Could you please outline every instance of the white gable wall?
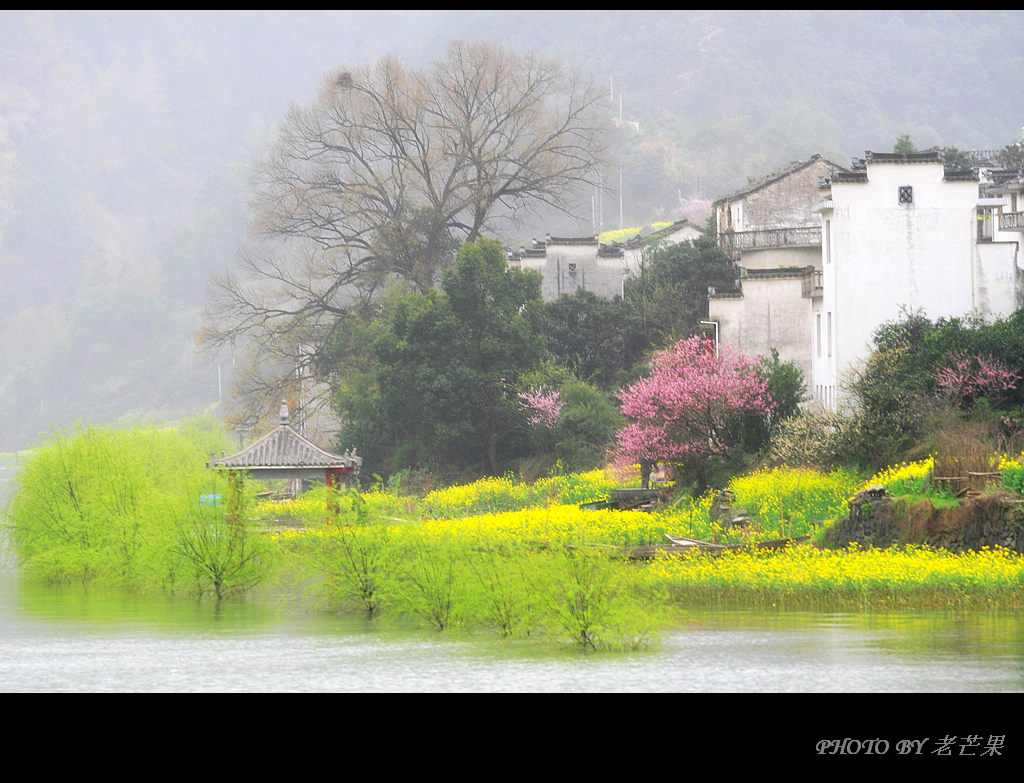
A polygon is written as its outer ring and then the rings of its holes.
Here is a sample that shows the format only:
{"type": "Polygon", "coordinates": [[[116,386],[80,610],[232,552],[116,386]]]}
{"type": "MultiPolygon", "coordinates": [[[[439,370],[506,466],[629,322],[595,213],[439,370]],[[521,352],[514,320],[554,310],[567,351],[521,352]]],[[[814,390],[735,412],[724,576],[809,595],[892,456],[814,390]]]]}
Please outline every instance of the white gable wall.
{"type": "Polygon", "coordinates": [[[912,312],[921,311],[930,319],[965,315],[975,311],[988,318],[1008,314],[1014,310],[1016,280],[1006,249],[978,248],[976,224],[978,185],[975,181],[944,181],[942,163],[867,163],[867,182],[832,182],[831,209],[822,209],[822,220],[830,225],[822,238],[831,237],[831,246],[823,249],[823,294],[820,313],[815,313],[814,336],[817,341],[820,314],[822,347],[820,358],[815,344],[814,392],[827,401],[840,392],[846,368],[859,365],[870,354],[873,331],[882,323],[900,318],[904,308],[912,312]],[[911,203],[900,203],[899,194],[901,187],[913,188],[911,203]]]}

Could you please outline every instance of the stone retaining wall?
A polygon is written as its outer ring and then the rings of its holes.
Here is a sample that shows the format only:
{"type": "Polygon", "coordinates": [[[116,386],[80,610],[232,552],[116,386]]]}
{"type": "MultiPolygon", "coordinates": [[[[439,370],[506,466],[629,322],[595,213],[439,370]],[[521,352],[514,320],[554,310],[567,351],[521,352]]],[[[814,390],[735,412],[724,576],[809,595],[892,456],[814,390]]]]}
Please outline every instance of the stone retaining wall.
{"type": "Polygon", "coordinates": [[[861,492],[849,502],[850,514],[829,528],[823,538],[823,546],[835,548],[848,546],[852,543],[881,547],[919,543],[956,552],[992,547],[1001,547],[1024,553],[1024,499],[1008,494],[980,495],[966,499],[957,507],[938,509],[926,500],[910,502],[892,497],[881,487],[873,487],[861,492]]]}

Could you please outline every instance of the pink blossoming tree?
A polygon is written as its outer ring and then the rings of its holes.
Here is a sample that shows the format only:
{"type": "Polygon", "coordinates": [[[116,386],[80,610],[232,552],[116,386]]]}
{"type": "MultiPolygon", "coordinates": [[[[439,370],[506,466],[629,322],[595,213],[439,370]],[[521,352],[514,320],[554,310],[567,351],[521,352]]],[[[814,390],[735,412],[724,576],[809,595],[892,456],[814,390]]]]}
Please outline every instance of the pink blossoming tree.
{"type": "Polygon", "coordinates": [[[532,426],[542,424],[551,430],[558,422],[565,404],[557,390],[551,390],[546,387],[540,387],[519,393],[520,404],[528,413],[528,423],[532,426]]]}
{"type": "Polygon", "coordinates": [[[950,364],[939,369],[935,374],[936,388],[939,395],[948,399],[961,407],[968,407],[976,399],[986,397],[994,404],[998,404],[1009,392],[1014,390],[1021,377],[998,360],[978,355],[972,356],[961,353],[950,357],[950,364]]]}
{"type": "Polygon", "coordinates": [[[767,380],[757,369],[759,364],[728,346],[721,346],[717,357],[712,346],[703,336],[693,336],[653,355],[651,374],[619,392],[622,413],[629,422],[617,435],[617,460],[620,464],[670,462],[692,477],[700,490],[705,489],[711,461],[730,457],[739,444],[743,416],[767,417],[775,406],[769,394],[767,380]]]}

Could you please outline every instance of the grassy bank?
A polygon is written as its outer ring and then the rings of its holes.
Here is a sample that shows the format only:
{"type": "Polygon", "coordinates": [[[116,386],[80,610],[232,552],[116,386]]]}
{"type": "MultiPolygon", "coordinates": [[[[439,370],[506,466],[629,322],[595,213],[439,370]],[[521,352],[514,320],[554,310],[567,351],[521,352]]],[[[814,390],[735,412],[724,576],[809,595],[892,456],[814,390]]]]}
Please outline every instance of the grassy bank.
{"type": "Polygon", "coordinates": [[[928,548],[823,550],[804,545],[768,555],[749,552],[727,553],[720,556],[698,555],[686,558],[660,558],[645,569],[638,580],[653,590],[666,592],[674,603],[794,609],[987,608],[1018,608],[1024,605],[1024,558],[1015,553],[987,550],[958,554],[928,548]]]}
{"type": "MultiPolygon", "coordinates": [[[[648,644],[679,606],[710,605],[804,609],[846,609],[950,607],[1020,607],[1024,602],[1024,558],[1011,552],[983,551],[957,555],[925,548],[823,551],[806,544],[771,553],[753,551],[665,556],[637,563],[622,557],[629,548],[664,544],[666,533],[737,545],[813,535],[845,514],[847,500],[862,487],[883,484],[894,494],[956,503],[930,487],[930,461],[895,466],[866,480],[849,472],[782,469],[759,471],[730,482],[734,506],[745,509],[751,522],[738,528],[709,519],[712,497],[681,497],[653,512],[580,509],[579,504],[606,498],[616,486],[636,486],[639,478],[601,471],[553,476],[530,484],[511,477],[489,478],[415,497],[384,491],[331,493],[321,487],[289,502],[251,503],[243,510],[207,503],[212,496],[231,497],[230,488],[203,466],[213,430],[199,422],[182,429],[80,430],[56,435],[21,466],[6,525],[24,577],[56,582],[111,583],[125,588],[227,597],[276,580],[299,586],[314,609],[406,618],[440,631],[455,627],[515,637],[548,638],[589,648],[622,649],[648,644]]],[[[1010,481],[1019,480],[1020,461],[1003,460],[1010,481]]]]}

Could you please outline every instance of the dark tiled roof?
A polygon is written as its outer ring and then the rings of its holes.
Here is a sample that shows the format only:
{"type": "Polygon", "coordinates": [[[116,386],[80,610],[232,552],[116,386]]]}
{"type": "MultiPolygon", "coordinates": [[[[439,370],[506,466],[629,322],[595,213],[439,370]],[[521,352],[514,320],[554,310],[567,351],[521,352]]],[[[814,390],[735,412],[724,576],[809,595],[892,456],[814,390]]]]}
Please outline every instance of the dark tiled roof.
{"type": "Polygon", "coordinates": [[[773,279],[802,278],[814,271],[814,267],[783,267],[764,269],[747,269],[743,270],[744,276],[750,279],[773,279]]]}
{"type": "Polygon", "coordinates": [[[946,181],[958,181],[979,182],[979,175],[976,171],[968,170],[969,171],[949,172],[945,173],[943,179],[946,181]]]}
{"type": "Polygon", "coordinates": [[[773,173],[745,188],[720,198],[714,202],[713,206],[738,199],[740,197],[745,196],[795,173],[813,164],[820,160],[828,164],[837,171],[844,171],[843,167],[839,166],[823,158],[820,154],[816,154],[807,160],[794,163],[786,168],[773,173]]]}
{"type": "Polygon", "coordinates": [[[837,172],[832,176],[831,183],[866,183],[868,180],[866,171],[855,171],[851,172],[837,172]]]}
{"type": "Polygon", "coordinates": [[[572,245],[595,245],[599,244],[598,239],[595,235],[590,237],[546,237],[547,244],[572,245]]]}
{"type": "Polygon", "coordinates": [[[209,467],[234,469],[255,468],[348,468],[361,466],[362,458],[354,455],[339,455],[328,452],[318,447],[286,424],[282,424],[267,435],[234,455],[210,460],[209,467]]]}
{"type": "Polygon", "coordinates": [[[865,152],[865,158],[868,163],[904,163],[908,164],[919,163],[940,163],[944,161],[941,154],[938,150],[927,150],[929,151],[910,153],[883,153],[868,151],[865,152]]]}
{"type": "Polygon", "coordinates": [[[697,230],[702,230],[687,219],[682,219],[672,223],[671,225],[661,228],[651,232],[649,236],[656,236],[667,235],[688,226],[697,230]]]}

